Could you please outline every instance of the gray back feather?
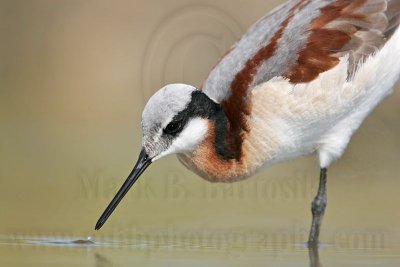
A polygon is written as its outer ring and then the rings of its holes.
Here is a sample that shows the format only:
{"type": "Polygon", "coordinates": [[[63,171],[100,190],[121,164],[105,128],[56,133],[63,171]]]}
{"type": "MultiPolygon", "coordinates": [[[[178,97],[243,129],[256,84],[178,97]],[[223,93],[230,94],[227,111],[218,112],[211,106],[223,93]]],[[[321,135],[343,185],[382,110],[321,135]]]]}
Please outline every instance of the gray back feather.
{"type": "Polygon", "coordinates": [[[231,50],[219,63],[211,72],[206,80],[203,84],[202,91],[207,94],[210,98],[219,103],[230,95],[230,86],[236,75],[245,65],[248,60],[254,56],[261,47],[268,43],[285,19],[290,10],[298,1],[289,1],[275,9],[261,19],[251,27],[231,49],[231,50]]]}

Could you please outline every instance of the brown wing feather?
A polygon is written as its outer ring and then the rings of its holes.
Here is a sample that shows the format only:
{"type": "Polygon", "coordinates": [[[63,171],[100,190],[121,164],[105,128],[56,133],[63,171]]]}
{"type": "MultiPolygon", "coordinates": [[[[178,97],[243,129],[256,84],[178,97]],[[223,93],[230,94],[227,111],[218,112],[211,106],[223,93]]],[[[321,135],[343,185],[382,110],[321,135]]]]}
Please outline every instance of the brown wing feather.
{"type": "Polygon", "coordinates": [[[231,149],[230,154],[234,155],[234,158],[240,160],[243,155],[242,152],[242,145],[245,133],[250,130],[246,122],[246,118],[251,112],[250,100],[248,102],[249,85],[253,82],[254,76],[260,66],[264,61],[266,59],[271,57],[275,51],[278,44],[278,41],[281,37],[286,27],[293,17],[294,14],[307,0],[300,0],[289,12],[286,19],[284,20],[267,45],[257,51],[253,57],[247,61],[243,69],[238,72],[231,84],[231,94],[228,98],[221,102],[221,105],[229,121],[228,142],[228,147],[231,149]]]}
{"type": "Polygon", "coordinates": [[[339,63],[339,58],[345,55],[349,55],[349,77],[353,74],[358,64],[368,56],[380,49],[390,37],[398,26],[400,21],[400,0],[394,0],[388,1],[382,0],[338,0],[326,6],[321,9],[321,15],[313,20],[309,28],[310,33],[306,45],[300,50],[298,59],[295,65],[283,75],[293,83],[299,83],[312,81],[321,73],[330,69],[339,63]]]}
{"type": "Polygon", "coordinates": [[[384,34],[386,38],[390,38],[397,28],[400,23],[400,0],[392,0],[388,2],[386,13],[388,20],[388,26],[384,32],[384,34]]]}

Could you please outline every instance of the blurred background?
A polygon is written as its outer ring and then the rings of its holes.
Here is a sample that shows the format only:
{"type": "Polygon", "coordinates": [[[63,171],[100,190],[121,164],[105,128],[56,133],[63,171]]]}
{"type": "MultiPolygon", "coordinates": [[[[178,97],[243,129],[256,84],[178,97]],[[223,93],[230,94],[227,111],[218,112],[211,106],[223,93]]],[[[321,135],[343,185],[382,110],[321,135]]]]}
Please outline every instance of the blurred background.
{"type": "MultiPolygon", "coordinates": [[[[87,236],[117,240],[132,238],[137,234],[186,235],[202,233],[231,232],[258,235],[262,233],[276,241],[296,243],[306,240],[311,219],[310,203],[316,191],[319,171],[313,158],[309,157],[271,167],[255,177],[236,184],[210,184],[184,168],[174,156],[161,160],[149,168],[135,185],[100,232],[93,232],[94,224],[130,171],[138,156],[141,142],[140,119],[142,110],[150,95],[167,83],[182,82],[199,86],[219,57],[259,18],[284,1],[178,0],[121,0],[115,1],[95,0],[0,0],[0,235],[4,237],[87,236]]],[[[328,179],[328,205],[321,236],[325,242],[355,246],[389,247],[400,243],[399,213],[400,193],[400,87],[372,113],[354,136],[345,155],[330,168],[328,179]]]]}

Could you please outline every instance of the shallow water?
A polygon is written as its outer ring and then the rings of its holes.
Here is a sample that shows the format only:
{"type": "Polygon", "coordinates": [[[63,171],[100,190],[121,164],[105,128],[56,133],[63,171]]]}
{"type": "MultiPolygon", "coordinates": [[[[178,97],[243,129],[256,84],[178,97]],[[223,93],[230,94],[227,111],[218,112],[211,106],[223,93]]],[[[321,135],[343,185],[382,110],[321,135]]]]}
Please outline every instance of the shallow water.
{"type": "MultiPolygon", "coordinates": [[[[304,244],[281,243],[268,243],[251,241],[239,244],[226,243],[215,240],[208,240],[184,242],[174,241],[162,242],[158,239],[154,240],[140,240],[121,241],[101,239],[101,241],[92,240],[93,243],[74,242],[76,238],[57,237],[21,238],[2,237],[0,241],[1,266],[92,266],[96,267],[105,266],[223,266],[310,266],[314,267],[325,266],[376,266],[389,267],[400,266],[400,247],[384,247],[380,248],[366,247],[351,248],[353,244],[343,244],[339,245],[333,244],[324,244],[318,249],[307,249],[304,244]]],[[[186,241],[192,238],[187,237],[186,241]]]]}

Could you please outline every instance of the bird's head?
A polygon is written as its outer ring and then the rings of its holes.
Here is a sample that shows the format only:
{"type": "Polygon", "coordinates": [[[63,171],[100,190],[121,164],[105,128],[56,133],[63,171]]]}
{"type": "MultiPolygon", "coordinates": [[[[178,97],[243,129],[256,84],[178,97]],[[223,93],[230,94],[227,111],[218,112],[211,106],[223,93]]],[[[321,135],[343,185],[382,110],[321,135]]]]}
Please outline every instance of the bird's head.
{"type": "Polygon", "coordinates": [[[191,86],[183,84],[171,84],[162,88],[152,96],[146,105],[142,114],[142,132],[143,134],[142,145],[148,156],[154,161],[169,154],[191,152],[204,140],[208,127],[207,119],[208,120],[207,112],[209,99],[204,93],[191,86]]]}
{"type": "Polygon", "coordinates": [[[197,146],[203,142],[207,135],[210,120],[215,120],[215,116],[222,115],[220,106],[213,101],[205,94],[192,86],[183,84],[171,84],[162,88],[153,95],[147,103],[142,114],[142,148],[137,163],[123,185],[109,205],[103,213],[97,223],[95,229],[98,230],[105,222],[130,188],[149,165],[153,162],[169,154],[182,153],[189,153],[195,150],[197,146]]]}

